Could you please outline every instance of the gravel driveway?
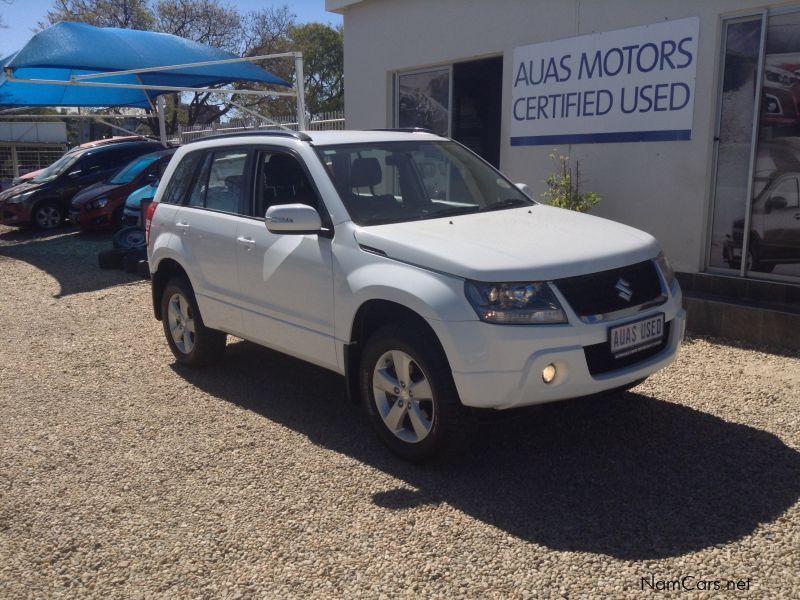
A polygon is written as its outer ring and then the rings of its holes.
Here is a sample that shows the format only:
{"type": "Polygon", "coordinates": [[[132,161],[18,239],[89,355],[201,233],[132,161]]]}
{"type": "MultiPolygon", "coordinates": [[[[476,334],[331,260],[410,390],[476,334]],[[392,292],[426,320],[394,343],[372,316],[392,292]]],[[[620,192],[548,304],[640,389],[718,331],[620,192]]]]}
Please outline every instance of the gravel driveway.
{"type": "Polygon", "coordinates": [[[346,401],[342,381],[331,373],[232,338],[223,364],[198,372],[176,366],[150,309],[149,285],[121,272],[97,270],[95,252],[110,244],[109,238],[65,231],[53,236],[0,229],[0,594],[7,598],[95,596],[99,598],[178,597],[441,597],[503,598],[664,597],[679,579],[703,596],[800,597],[800,359],[696,338],[688,340],[677,363],[628,394],[551,405],[504,423],[487,424],[464,457],[423,469],[398,462],[376,442],[359,410],[346,401]],[[748,589],[725,592],[729,580],[748,589]]]}

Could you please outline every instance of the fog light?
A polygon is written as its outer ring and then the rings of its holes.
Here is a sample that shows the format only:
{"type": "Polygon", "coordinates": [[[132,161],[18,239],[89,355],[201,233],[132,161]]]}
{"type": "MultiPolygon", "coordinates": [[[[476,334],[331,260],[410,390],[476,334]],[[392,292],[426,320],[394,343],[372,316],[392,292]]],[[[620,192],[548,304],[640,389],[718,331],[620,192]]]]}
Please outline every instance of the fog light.
{"type": "Polygon", "coordinates": [[[545,384],[549,384],[555,379],[556,375],[556,368],[554,364],[549,364],[542,370],[542,378],[545,384]]]}

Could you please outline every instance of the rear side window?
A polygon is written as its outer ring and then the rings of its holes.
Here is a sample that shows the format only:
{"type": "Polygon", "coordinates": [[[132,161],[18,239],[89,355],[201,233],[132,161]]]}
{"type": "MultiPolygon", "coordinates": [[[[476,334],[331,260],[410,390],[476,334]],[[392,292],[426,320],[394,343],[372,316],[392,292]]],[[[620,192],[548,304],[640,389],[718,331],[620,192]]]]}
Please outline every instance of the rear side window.
{"type": "Polygon", "coordinates": [[[242,200],[248,154],[247,150],[239,149],[226,149],[207,154],[199,174],[194,183],[188,205],[229,213],[239,213],[242,200]]]}
{"type": "Polygon", "coordinates": [[[186,195],[194,174],[203,155],[203,151],[196,151],[185,155],[174,171],[168,183],[164,194],[161,201],[168,204],[181,204],[186,195]]]}

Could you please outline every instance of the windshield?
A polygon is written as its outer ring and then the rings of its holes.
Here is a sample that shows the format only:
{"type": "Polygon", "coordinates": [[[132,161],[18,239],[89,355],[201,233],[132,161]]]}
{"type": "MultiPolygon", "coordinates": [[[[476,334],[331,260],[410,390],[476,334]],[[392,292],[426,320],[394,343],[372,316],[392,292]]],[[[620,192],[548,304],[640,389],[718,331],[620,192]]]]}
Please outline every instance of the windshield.
{"type": "Polygon", "coordinates": [[[141,174],[146,169],[159,159],[157,155],[146,155],[130,163],[111,178],[109,183],[117,185],[126,184],[131,182],[141,174]]]}
{"type": "Polygon", "coordinates": [[[420,141],[405,141],[319,147],[317,151],[353,221],[360,225],[372,225],[427,219],[533,205],[532,201],[494,169],[456,142],[420,141]]]}
{"type": "Polygon", "coordinates": [[[50,181],[54,179],[69,169],[73,164],[79,160],[80,155],[71,154],[73,155],[66,154],[48,167],[39,175],[32,180],[36,183],[42,183],[50,181]]]}

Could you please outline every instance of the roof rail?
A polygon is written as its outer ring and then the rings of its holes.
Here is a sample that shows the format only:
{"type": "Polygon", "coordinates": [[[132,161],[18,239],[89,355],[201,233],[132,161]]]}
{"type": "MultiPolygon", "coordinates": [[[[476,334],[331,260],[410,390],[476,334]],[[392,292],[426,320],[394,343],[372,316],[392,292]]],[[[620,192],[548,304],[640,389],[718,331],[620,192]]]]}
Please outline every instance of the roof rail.
{"type": "Polygon", "coordinates": [[[399,128],[378,128],[368,130],[370,131],[401,132],[408,133],[427,133],[437,135],[436,132],[426,128],[414,127],[401,127],[399,128]]]}
{"type": "Polygon", "coordinates": [[[313,140],[309,135],[303,132],[299,132],[280,130],[281,131],[259,130],[257,131],[237,132],[211,135],[191,140],[185,144],[189,144],[214,139],[241,137],[264,136],[287,137],[297,139],[301,141],[309,142],[313,140]]]}

